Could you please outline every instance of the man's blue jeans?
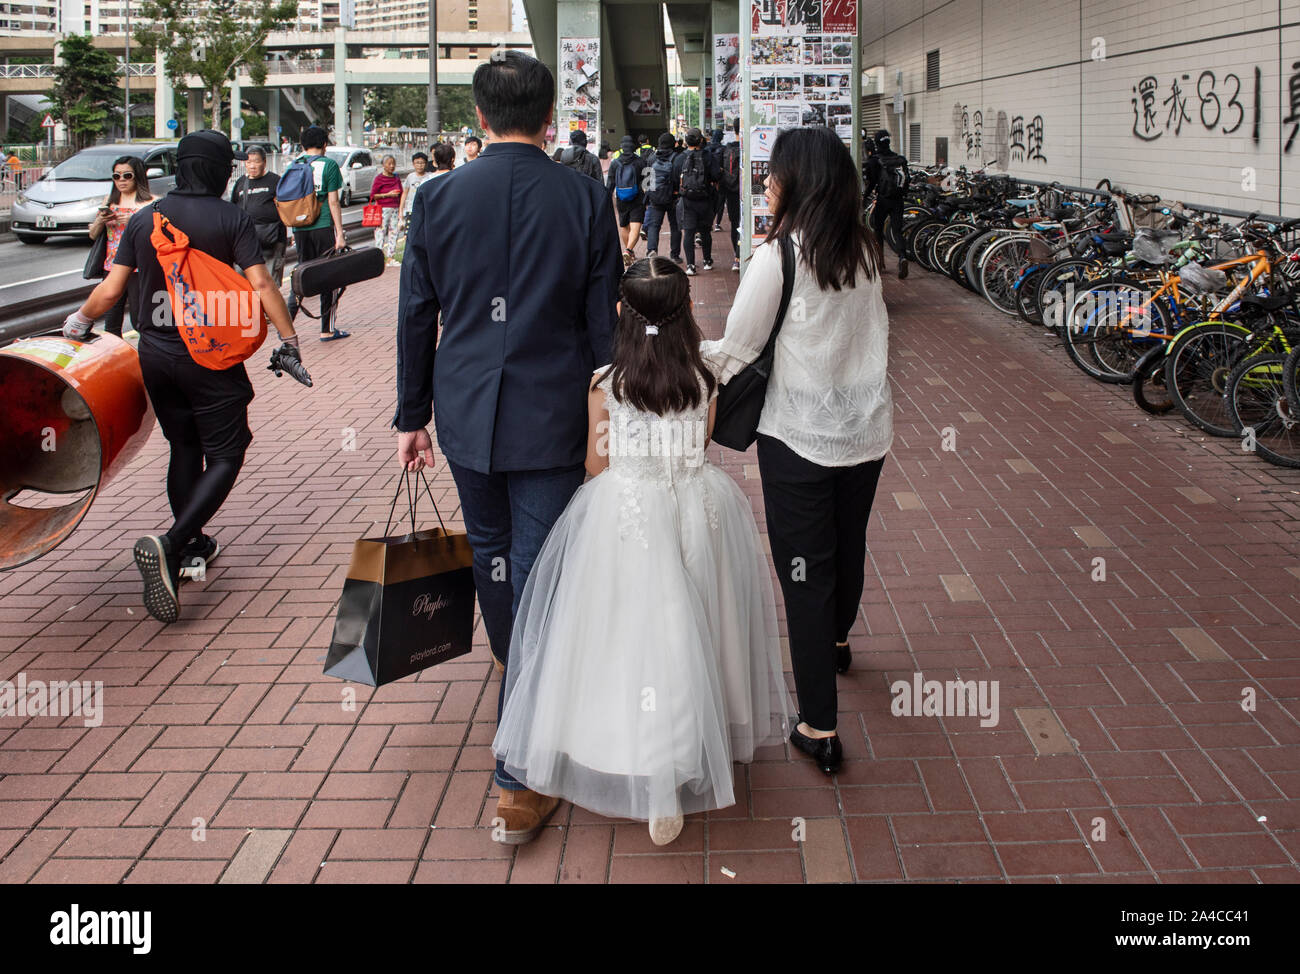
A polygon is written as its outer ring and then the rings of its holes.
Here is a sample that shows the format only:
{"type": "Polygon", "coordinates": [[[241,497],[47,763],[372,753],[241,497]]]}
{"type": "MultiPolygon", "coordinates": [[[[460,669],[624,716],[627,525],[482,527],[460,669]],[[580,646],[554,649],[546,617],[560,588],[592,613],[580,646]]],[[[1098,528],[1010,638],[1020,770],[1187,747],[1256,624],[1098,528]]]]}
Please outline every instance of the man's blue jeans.
{"type": "MultiPolygon", "coordinates": [[[[507,666],[513,620],[532,566],[550,530],[585,477],[584,466],[531,471],[514,471],[484,474],[448,462],[457,487],[468,538],[473,552],[473,572],[480,608],[493,656],[507,666]]],[[[495,776],[497,784],[505,790],[521,790],[525,787],[506,773],[501,762],[497,762],[495,776]]],[[[498,717],[504,702],[505,678],[503,674],[498,701],[498,717]]]]}

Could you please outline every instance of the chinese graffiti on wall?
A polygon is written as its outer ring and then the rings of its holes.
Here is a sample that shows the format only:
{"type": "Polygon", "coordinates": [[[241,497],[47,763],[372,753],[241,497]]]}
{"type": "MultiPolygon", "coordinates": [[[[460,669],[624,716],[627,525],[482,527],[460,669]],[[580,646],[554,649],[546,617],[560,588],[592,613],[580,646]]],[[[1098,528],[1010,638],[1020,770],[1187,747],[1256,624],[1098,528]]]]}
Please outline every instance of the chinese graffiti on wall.
{"type": "Polygon", "coordinates": [[[1167,135],[1177,138],[1183,134],[1184,126],[1191,133],[1203,128],[1207,132],[1230,135],[1241,132],[1248,117],[1253,118],[1252,137],[1257,144],[1260,138],[1260,69],[1255,66],[1253,97],[1247,99],[1241,77],[1233,71],[1218,75],[1212,70],[1201,70],[1193,83],[1191,72],[1176,75],[1164,85],[1156,75],[1145,75],[1132,88],[1132,134],[1141,141],[1153,142],[1167,135]]]}
{"type": "Polygon", "coordinates": [[[953,110],[953,128],[956,151],[978,166],[993,164],[1004,170],[1011,162],[1047,164],[1045,138],[1046,132],[1044,116],[1009,115],[1006,111],[971,109],[968,105],[956,103],[953,110]]]}

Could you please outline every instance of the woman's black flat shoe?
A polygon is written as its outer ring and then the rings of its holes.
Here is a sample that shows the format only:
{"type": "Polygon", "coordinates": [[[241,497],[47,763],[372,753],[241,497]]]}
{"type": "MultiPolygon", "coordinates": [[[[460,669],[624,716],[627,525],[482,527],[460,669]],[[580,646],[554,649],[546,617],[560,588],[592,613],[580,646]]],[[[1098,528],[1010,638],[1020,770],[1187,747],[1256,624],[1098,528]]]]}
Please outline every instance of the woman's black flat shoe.
{"type": "Polygon", "coordinates": [[[852,659],[852,654],[849,646],[846,642],[845,644],[836,644],[835,648],[836,664],[836,669],[837,673],[842,674],[846,673],[850,667],[852,659]]]}
{"type": "Polygon", "coordinates": [[[842,761],[842,745],[838,736],[823,738],[811,738],[793,729],[789,740],[797,749],[812,757],[824,773],[831,774],[838,772],[842,761]]]}

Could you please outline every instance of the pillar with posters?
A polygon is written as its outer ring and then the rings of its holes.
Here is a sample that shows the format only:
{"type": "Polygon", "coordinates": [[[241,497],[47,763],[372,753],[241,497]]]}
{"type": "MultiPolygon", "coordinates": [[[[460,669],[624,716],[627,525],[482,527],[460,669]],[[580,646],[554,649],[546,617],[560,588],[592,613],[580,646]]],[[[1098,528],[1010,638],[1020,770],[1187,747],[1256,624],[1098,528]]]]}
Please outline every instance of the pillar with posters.
{"type": "Polygon", "coordinates": [[[772,145],[782,129],[818,125],[831,127],[854,155],[855,165],[860,164],[858,139],[860,90],[858,36],[859,0],[749,0],[750,19],[742,28],[740,57],[745,67],[740,79],[740,97],[744,131],[744,157],[748,179],[741,196],[746,231],[742,236],[745,263],[754,247],[763,241],[773,220],[763,195],[772,145]]]}
{"type": "Polygon", "coordinates": [[[588,133],[589,148],[597,152],[600,144],[600,43],[598,36],[582,37],[560,36],[559,41],[556,115],[555,122],[557,143],[567,145],[571,131],[580,129],[588,133]]]}

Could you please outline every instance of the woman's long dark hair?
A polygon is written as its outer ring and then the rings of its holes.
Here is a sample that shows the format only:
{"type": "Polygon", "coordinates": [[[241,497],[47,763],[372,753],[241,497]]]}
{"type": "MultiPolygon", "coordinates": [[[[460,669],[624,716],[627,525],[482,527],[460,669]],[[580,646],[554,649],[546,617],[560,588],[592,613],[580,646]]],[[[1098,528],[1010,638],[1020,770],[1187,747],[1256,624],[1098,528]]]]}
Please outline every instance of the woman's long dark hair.
{"type": "Polygon", "coordinates": [[[859,270],[868,282],[875,277],[877,246],[873,235],[863,220],[860,182],[850,153],[833,131],[825,127],[786,129],[777,138],[771,151],[769,173],[778,190],[777,208],[766,240],[771,241],[798,232],[803,263],[809,268],[821,289],[840,290],[842,286],[855,287],[859,270]]]}
{"type": "Polygon", "coordinates": [[[716,385],[716,379],[706,365],[700,352],[701,332],[691,310],[689,281],[682,268],[667,258],[657,257],[637,260],[624,273],[620,287],[621,311],[615,338],[613,363],[602,377],[611,376],[610,389],[619,401],[660,416],[697,407],[701,401],[700,376],[704,378],[710,396],[716,385]],[[656,334],[647,334],[647,327],[659,329],[656,334]]]}
{"type": "MultiPolygon", "coordinates": [[[[115,159],[112,165],[112,171],[116,171],[117,167],[124,164],[129,165],[134,175],[135,195],[138,202],[147,201],[153,199],[150,189],[143,160],[136,156],[123,155],[115,159]]],[[[121,199],[121,192],[115,180],[107,198],[107,205],[117,205],[121,199]]]]}

